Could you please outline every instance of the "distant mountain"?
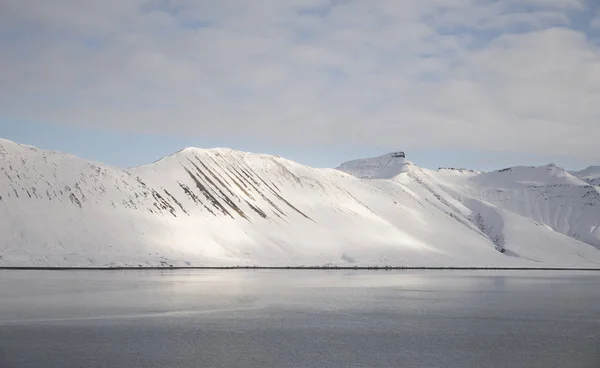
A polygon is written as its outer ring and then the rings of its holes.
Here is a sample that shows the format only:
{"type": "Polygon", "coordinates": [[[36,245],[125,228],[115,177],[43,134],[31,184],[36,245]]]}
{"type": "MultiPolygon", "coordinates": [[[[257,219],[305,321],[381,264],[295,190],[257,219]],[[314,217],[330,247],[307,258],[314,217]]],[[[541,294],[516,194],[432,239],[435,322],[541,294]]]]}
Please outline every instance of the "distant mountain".
{"type": "Polygon", "coordinates": [[[584,170],[569,172],[574,176],[578,178],[587,182],[592,185],[600,185],[600,166],[590,166],[584,170]]]}
{"type": "Polygon", "coordinates": [[[418,167],[397,153],[345,163],[337,169],[314,169],[282,158],[223,149],[188,148],[149,165],[127,170],[122,170],[61,153],[46,151],[0,139],[0,247],[0,266],[91,267],[210,266],[365,266],[600,267],[600,238],[598,228],[600,221],[599,189],[553,165],[536,168],[512,168],[489,173],[454,169],[427,170],[418,167]]]}

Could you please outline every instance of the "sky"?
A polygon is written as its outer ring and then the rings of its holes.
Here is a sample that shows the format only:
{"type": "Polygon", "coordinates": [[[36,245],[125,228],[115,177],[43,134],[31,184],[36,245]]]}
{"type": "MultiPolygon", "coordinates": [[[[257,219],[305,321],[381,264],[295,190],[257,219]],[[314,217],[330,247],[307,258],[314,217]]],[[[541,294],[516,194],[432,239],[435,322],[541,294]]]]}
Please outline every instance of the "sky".
{"type": "Polygon", "coordinates": [[[315,167],[334,167],[344,161],[403,149],[410,160],[424,167],[466,167],[486,170],[516,165],[539,165],[552,162],[574,169],[600,163],[600,23],[600,0],[259,0],[103,0],[0,0],[0,137],[45,148],[71,153],[124,168],[149,163],[184,147],[224,147],[279,155],[315,167]]]}

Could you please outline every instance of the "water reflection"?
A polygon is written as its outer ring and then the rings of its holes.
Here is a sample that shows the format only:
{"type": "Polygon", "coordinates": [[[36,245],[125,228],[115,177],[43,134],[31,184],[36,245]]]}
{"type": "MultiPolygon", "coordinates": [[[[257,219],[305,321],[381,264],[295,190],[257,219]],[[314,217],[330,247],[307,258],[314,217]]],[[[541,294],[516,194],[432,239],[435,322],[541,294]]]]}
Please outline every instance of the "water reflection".
{"type": "Polygon", "coordinates": [[[166,271],[66,272],[0,271],[0,367],[158,367],[366,367],[418,366],[435,367],[566,367],[597,368],[600,339],[600,295],[597,291],[600,274],[582,272],[418,271],[248,270],[192,271],[166,271]]]}

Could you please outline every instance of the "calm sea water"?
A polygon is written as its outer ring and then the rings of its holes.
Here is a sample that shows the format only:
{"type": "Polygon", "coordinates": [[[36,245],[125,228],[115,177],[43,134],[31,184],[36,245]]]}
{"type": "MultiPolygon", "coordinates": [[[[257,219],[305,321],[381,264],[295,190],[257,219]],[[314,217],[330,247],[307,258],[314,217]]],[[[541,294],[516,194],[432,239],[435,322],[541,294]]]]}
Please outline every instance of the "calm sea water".
{"type": "Polygon", "coordinates": [[[216,270],[203,271],[0,271],[0,368],[60,367],[161,368],[196,367],[458,367],[541,367],[600,368],[600,273],[571,272],[473,271],[315,271],[216,270]]]}

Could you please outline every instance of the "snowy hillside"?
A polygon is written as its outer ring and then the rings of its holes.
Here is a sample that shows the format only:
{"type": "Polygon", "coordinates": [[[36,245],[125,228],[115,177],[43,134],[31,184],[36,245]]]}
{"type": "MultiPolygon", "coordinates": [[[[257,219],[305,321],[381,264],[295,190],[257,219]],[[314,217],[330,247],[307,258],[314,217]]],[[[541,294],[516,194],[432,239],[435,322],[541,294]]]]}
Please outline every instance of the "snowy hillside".
{"type": "Polygon", "coordinates": [[[587,228],[599,220],[596,189],[560,170],[546,178],[546,169],[500,178],[501,173],[484,174],[465,170],[424,170],[394,154],[343,164],[339,169],[314,169],[277,157],[228,150],[188,148],[150,165],[128,170],[114,168],[61,153],[49,152],[0,139],[0,266],[72,266],[76,267],[157,266],[361,266],[600,267],[600,251],[576,238],[596,245],[596,233],[587,228]],[[502,189],[503,196],[491,194],[502,189]]]}
{"type": "Polygon", "coordinates": [[[497,207],[528,218],[557,232],[582,241],[600,248],[600,193],[599,189],[573,176],[557,165],[551,164],[540,167],[516,167],[465,177],[461,180],[450,181],[442,172],[433,174],[443,185],[444,189],[459,198],[474,198],[492,204],[497,207]]]}

